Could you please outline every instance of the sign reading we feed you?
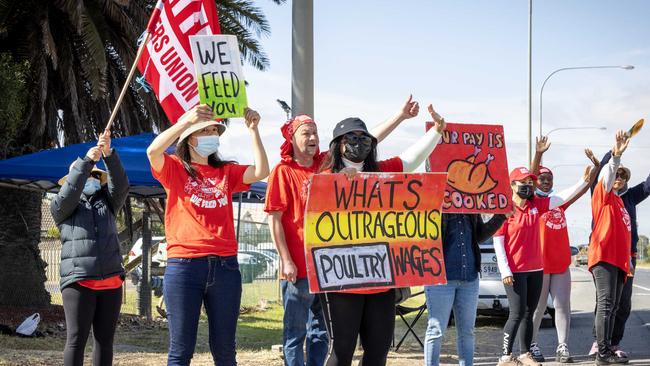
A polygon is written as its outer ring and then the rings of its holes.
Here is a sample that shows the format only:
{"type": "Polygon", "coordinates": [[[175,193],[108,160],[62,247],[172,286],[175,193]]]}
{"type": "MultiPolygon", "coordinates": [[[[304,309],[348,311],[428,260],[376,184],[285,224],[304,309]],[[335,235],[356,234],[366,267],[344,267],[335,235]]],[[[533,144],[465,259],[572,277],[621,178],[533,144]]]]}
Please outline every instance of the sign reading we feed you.
{"type": "Polygon", "coordinates": [[[211,106],[217,118],[243,117],[247,105],[247,97],[237,38],[232,35],[200,35],[190,37],[190,44],[196,72],[200,103],[211,106]]]}

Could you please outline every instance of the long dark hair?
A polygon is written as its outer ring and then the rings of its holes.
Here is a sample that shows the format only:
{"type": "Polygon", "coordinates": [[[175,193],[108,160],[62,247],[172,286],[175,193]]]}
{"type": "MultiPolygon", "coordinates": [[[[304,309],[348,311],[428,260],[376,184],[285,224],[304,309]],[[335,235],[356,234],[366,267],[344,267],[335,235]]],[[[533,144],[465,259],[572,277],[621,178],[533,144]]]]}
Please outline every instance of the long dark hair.
{"type": "MultiPolygon", "coordinates": [[[[195,168],[191,165],[191,157],[190,152],[189,137],[187,137],[177,145],[176,149],[175,154],[181,161],[187,173],[193,178],[197,178],[197,172],[195,168]]],[[[218,168],[223,166],[227,164],[238,163],[235,161],[223,160],[218,156],[218,152],[208,156],[208,163],[211,167],[218,168]]]]}
{"type": "MultiPolygon", "coordinates": [[[[343,136],[339,136],[330,143],[328,153],[320,167],[320,172],[330,170],[334,173],[337,173],[345,167],[342,157],[341,150],[341,144],[343,136]]],[[[365,172],[378,172],[380,171],[377,159],[377,145],[376,140],[373,139],[372,144],[372,149],[364,161],[363,170],[365,172]]]]}

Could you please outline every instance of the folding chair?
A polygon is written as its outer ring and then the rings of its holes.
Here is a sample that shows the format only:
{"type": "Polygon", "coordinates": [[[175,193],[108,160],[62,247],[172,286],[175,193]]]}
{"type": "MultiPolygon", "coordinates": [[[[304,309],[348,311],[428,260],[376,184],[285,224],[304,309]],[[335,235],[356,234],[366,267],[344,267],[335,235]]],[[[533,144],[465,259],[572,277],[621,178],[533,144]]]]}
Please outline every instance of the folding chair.
{"type": "MultiPolygon", "coordinates": [[[[394,351],[397,352],[407,337],[410,332],[415,339],[416,339],[422,348],[424,348],[423,343],[415,331],[414,328],[419,320],[427,309],[426,304],[426,298],[421,305],[417,307],[411,307],[405,306],[400,304],[396,305],[396,316],[398,316],[406,326],[408,329],[402,336],[396,346],[395,343],[395,332],[393,335],[393,341],[394,351]],[[415,312],[416,314],[415,318],[409,322],[405,316],[415,312]]],[[[412,295],[411,298],[424,294],[424,291],[422,291],[412,295]]]]}

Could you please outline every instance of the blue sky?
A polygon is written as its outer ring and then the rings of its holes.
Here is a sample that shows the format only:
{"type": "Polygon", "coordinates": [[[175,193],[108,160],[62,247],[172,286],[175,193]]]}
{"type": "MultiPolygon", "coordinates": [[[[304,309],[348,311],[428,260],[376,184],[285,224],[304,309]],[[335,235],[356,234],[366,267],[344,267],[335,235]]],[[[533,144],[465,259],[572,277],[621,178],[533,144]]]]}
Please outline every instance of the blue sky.
{"type": "MultiPolygon", "coordinates": [[[[334,125],[343,118],[357,115],[373,126],[395,113],[410,92],[424,106],[430,102],[450,122],[504,124],[510,168],[526,164],[527,119],[527,76],[528,0],[452,1],[316,0],[314,6],[315,90],[315,117],[319,124],[322,149],[327,145],[334,125]]],[[[637,119],[649,117],[650,99],[650,1],[636,0],[536,0],[533,9],[533,131],[538,131],[539,91],[544,78],[559,67],[605,65],[635,65],[632,71],[615,69],[566,71],[557,74],[547,83],[544,93],[544,132],[560,127],[603,126],[608,130],[560,130],[549,135],[553,145],[545,157],[545,165],[555,168],[556,188],[566,187],[576,182],[587,162],[581,150],[590,146],[599,157],[611,147],[616,129],[628,129],[637,119]]],[[[261,130],[272,165],[278,162],[281,139],[278,129],[286,117],[274,100],[278,98],[291,102],[291,0],[279,7],[270,1],[258,1],[271,24],[272,36],[262,39],[262,44],[271,61],[271,67],[264,73],[245,66],[250,106],[262,114],[261,130]]],[[[632,185],[641,182],[650,172],[650,159],[642,158],[650,153],[650,125],[633,140],[622,160],[632,170],[632,185]]],[[[428,116],[423,108],[419,116],[402,124],[379,148],[380,157],[394,156],[422,133],[428,116]]],[[[222,143],[222,153],[244,163],[253,161],[244,127],[235,122],[222,143]]],[[[586,243],[591,213],[588,198],[582,198],[567,213],[572,243],[586,243]]],[[[640,233],[650,235],[650,203],[650,199],[639,206],[640,233]]]]}

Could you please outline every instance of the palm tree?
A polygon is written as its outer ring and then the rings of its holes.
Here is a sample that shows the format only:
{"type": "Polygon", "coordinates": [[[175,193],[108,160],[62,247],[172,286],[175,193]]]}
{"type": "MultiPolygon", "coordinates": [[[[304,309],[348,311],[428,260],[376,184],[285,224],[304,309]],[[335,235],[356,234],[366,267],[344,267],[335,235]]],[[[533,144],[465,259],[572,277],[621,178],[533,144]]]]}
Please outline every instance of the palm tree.
{"type": "MultiPolygon", "coordinates": [[[[28,94],[22,128],[16,129],[14,136],[8,136],[3,158],[20,155],[60,145],[62,139],[66,145],[94,139],[105,125],[135,56],[137,40],[145,26],[156,0],[0,0],[0,52],[9,52],[17,62],[26,62],[29,66],[26,79],[28,94]]],[[[0,296],[0,304],[15,303],[37,305],[48,303],[49,299],[43,287],[43,266],[38,248],[39,235],[29,235],[40,231],[40,202],[43,194],[0,188],[0,201],[4,209],[0,209],[0,258],[16,258],[0,264],[4,272],[17,274],[9,277],[0,274],[0,294],[10,294],[21,286],[34,295],[13,299],[0,296]]],[[[238,35],[243,60],[263,71],[269,66],[269,60],[260,47],[259,39],[270,32],[269,24],[260,9],[254,6],[252,0],[216,0],[222,33],[238,35]]],[[[115,137],[126,136],[156,129],[161,130],[169,124],[154,95],[140,92],[132,85],[120,109],[112,131],[115,137]]],[[[286,0],[272,0],[278,5],[286,0]]]]}

